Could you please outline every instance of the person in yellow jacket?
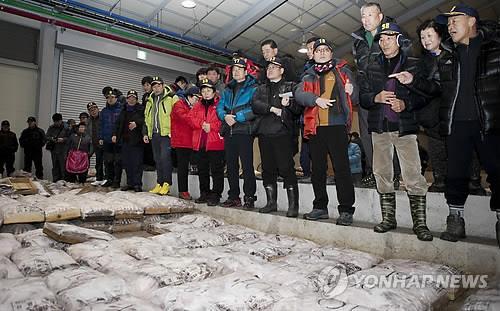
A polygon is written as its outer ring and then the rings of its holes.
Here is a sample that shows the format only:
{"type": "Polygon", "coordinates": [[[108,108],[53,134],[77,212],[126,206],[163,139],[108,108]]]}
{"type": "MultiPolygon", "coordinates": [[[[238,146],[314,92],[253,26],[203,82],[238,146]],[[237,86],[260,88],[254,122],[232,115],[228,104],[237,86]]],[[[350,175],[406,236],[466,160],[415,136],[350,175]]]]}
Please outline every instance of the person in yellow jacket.
{"type": "Polygon", "coordinates": [[[146,144],[150,142],[152,143],[153,156],[156,164],[157,178],[157,185],[149,192],[163,195],[168,195],[172,181],[171,141],[170,140],[171,122],[170,116],[173,104],[178,101],[178,98],[170,88],[164,84],[163,80],[159,77],[153,77],[153,81],[151,82],[152,92],[147,101],[145,109],[145,121],[143,133],[144,135],[143,139],[146,144]]]}

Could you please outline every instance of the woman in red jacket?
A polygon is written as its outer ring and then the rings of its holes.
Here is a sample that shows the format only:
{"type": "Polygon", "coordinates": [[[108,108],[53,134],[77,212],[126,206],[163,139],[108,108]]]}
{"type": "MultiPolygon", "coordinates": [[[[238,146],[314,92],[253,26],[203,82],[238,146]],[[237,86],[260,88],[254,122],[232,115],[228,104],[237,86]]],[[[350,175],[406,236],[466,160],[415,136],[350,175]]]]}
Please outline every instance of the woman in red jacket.
{"type": "Polygon", "coordinates": [[[191,200],[191,196],[188,190],[188,183],[189,163],[192,151],[193,144],[192,143],[193,136],[189,114],[194,104],[198,101],[201,96],[198,87],[195,86],[188,89],[185,93],[185,97],[179,99],[173,106],[171,114],[171,146],[176,149],[177,160],[178,162],[177,173],[179,197],[186,200],[191,200]]]}
{"type": "Polygon", "coordinates": [[[200,196],[195,203],[207,203],[208,206],[215,206],[219,204],[224,185],[224,139],[219,133],[221,122],[217,117],[216,108],[219,98],[216,94],[216,88],[207,78],[200,83],[202,99],[195,104],[193,108],[189,113],[191,125],[193,130],[192,141],[193,150],[198,151],[198,172],[200,192],[200,196]],[[210,191],[210,174],[212,177],[213,186],[210,191]]]}

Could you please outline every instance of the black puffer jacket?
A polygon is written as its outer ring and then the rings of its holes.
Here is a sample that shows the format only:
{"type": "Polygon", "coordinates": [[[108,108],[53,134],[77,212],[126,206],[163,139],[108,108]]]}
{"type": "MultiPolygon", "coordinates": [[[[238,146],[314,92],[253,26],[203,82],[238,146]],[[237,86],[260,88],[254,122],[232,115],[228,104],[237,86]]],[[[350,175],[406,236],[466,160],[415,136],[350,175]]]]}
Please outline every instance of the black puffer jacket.
{"type": "Polygon", "coordinates": [[[0,155],[3,155],[15,153],[18,149],[18,143],[17,138],[15,133],[9,130],[7,131],[0,130],[0,155]]]}
{"type": "Polygon", "coordinates": [[[131,145],[140,145],[143,143],[143,139],[144,133],[143,134],[144,118],[144,106],[137,103],[132,111],[127,111],[127,105],[125,105],[120,113],[113,132],[113,136],[117,136],[117,143],[121,144],[122,143],[126,142],[131,145]],[[128,127],[130,122],[135,122],[137,127],[130,131],[128,127]]]}
{"type": "Polygon", "coordinates": [[[283,107],[281,103],[282,98],[278,96],[283,93],[292,92],[295,85],[293,82],[285,82],[283,79],[276,83],[268,81],[257,88],[252,100],[252,109],[257,117],[256,121],[258,124],[256,131],[256,135],[273,136],[290,135],[294,134],[295,125],[296,121],[302,112],[303,111],[303,107],[297,104],[293,98],[290,98],[289,106],[283,107]],[[281,117],[270,111],[271,107],[282,108],[281,117]]]}
{"type": "MultiPolygon", "coordinates": [[[[377,56],[381,54],[380,48],[378,42],[374,41],[371,47],[369,45],[366,39],[365,34],[366,30],[361,26],[359,29],[351,34],[351,36],[353,39],[352,52],[356,66],[359,71],[365,71],[369,63],[371,63],[377,56]]],[[[387,16],[384,16],[382,23],[394,22],[393,18],[387,16]]]]}
{"type": "MultiPolygon", "coordinates": [[[[360,74],[359,85],[360,83],[360,103],[362,107],[369,110],[368,119],[368,127],[369,132],[381,133],[385,130],[383,108],[384,104],[375,103],[374,99],[377,94],[384,90],[385,84],[388,78],[384,68],[384,59],[382,54],[377,59],[377,60],[368,65],[366,72],[360,74]]],[[[397,82],[396,87],[396,97],[404,101],[406,108],[399,115],[399,132],[400,136],[418,133],[418,122],[416,117],[415,110],[420,109],[424,104],[424,99],[420,96],[412,92],[405,86],[397,82]]],[[[407,57],[402,51],[401,56],[402,64],[401,71],[405,70],[414,73],[416,70],[417,59],[411,57],[407,57]]]]}
{"type": "MultiPolygon", "coordinates": [[[[482,39],[479,58],[477,64],[476,77],[471,77],[475,82],[475,93],[479,119],[484,134],[500,134],[500,27],[496,22],[483,21],[479,26],[478,32],[482,39]]],[[[411,86],[422,91],[435,96],[441,95],[442,100],[439,111],[440,123],[440,134],[450,136],[453,122],[453,115],[460,83],[459,74],[460,67],[459,60],[455,47],[450,48],[445,46],[448,52],[444,57],[440,58],[438,65],[439,67],[439,81],[435,81],[426,79],[414,79],[411,86]]]]}

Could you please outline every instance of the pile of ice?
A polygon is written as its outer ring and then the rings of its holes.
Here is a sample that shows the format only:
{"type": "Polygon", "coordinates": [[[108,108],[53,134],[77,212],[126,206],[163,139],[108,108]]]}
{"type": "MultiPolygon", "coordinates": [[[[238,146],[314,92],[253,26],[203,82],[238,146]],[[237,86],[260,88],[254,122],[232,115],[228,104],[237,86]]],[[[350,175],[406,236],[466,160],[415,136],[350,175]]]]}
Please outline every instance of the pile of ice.
{"type": "Polygon", "coordinates": [[[460,272],[445,266],[422,262],[398,260],[386,260],[364,252],[331,246],[322,247],[310,241],[281,235],[263,233],[241,226],[226,224],[222,221],[200,214],[190,214],[180,217],[161,220],[157,223],[150,223],[150,229],[160,234],[150,237],[130,237],[119,239],[104,233],[69,225],[48,224],[44,229],[33,230],[20,235],[0,234],[0,305],[2,310],[262,310],[409,310],[422,311],[438,308],[446,297],[447,289],[434,284],[412,288],[384,288],[360,286],[356,283],[366,275],[396,275],[401,276],[460,272]]]}

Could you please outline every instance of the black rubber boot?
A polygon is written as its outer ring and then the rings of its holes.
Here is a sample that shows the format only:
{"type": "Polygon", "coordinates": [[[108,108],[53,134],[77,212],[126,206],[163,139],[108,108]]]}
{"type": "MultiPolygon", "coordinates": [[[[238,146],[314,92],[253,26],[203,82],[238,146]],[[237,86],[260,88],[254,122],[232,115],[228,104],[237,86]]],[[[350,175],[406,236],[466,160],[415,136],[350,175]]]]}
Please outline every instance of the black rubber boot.
{"type": "Polygon", "coordinates": [[[387,193],[383,194],[380,194],[380,202],[382,213],[382,222],[374,227],[374,231],[379,233],[383,233],[394,229],[397,227],[396,216],[396,197],[395,193],[387,193]]]}
{"type": "Polygon", "coordinates": [[[424,241],[432,241],[433,237],[430,231],[426,225],[426,196],[412,195],[408,195],[410,202],[410,206],[411,214],[413,222],[413,230],[419,240],[424,241]]]}
{"type": "Polygon", "coordinates": [[[254,204],[255,200],[256,202],[256,197],[254,196],[244,196],[244,202],[243,207],[247,209],[252,209],[255,207],[254,204]]]}
{"type": "Polygon", "coordinates": [[[453,242],[457,242],[458,240],[463,239],[466,237],[465,230],[465,223],[463,217],[460,216],[456,214],[451,214],[447,216],[447,221],[446,219],[447,226],[446,231],[442,232],[441,236],[440,237],[441,239],[453,242]]]}
{"type": "Polygon", "coordinates": [[[289,186],[286,190],[288,199],[288,210],[286,216],[289,217],[298,217],[299,205],[299,198],[298,185],[291,185],[293,186],[289,186]]]}
{"type": "Polygon", "coordinates": [[[271,185],[266,185],[265,187],[267,202],[265,206],[259,209],[260,214],[261,213],[268,213],[277,211],[277,187],[276,183],[271,185]]]}

